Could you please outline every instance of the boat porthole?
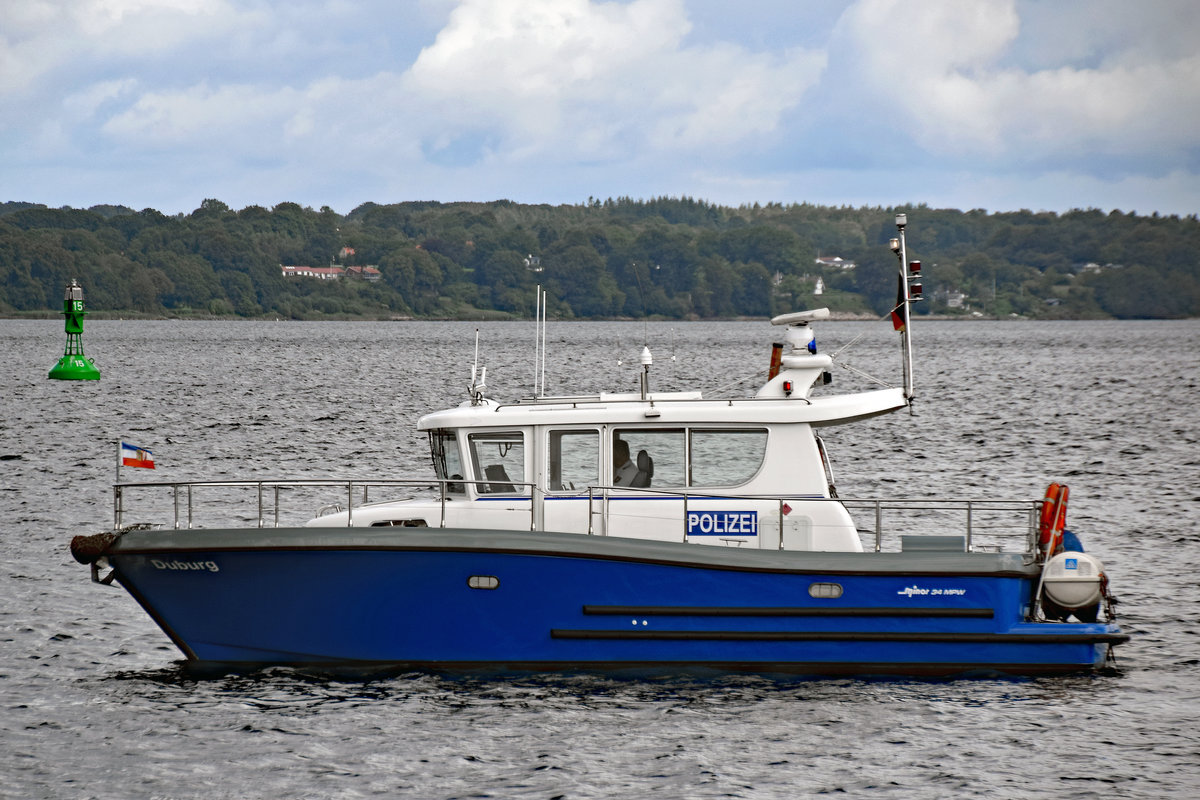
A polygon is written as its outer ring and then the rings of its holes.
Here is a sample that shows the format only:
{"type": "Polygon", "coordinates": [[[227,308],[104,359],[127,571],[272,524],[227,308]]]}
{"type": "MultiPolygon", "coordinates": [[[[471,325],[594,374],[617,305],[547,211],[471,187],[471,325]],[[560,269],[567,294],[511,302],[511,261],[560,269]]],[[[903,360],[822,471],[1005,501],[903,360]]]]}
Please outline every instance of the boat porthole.
{"type": "Polygon", "coordinates": [[[499,588],[499,578],[495,576],[485,575],[471,575],[467,581],[467,585],[473,589],[480,589],[493,590],[499,588]]]}
{"type": "Polygon", "coordinates": [[[831,599],[840,598],[843,593],[843,588],[840,584],[832,583],[811,583],[808,592],[811,597],[821,599],[831,599]]]}

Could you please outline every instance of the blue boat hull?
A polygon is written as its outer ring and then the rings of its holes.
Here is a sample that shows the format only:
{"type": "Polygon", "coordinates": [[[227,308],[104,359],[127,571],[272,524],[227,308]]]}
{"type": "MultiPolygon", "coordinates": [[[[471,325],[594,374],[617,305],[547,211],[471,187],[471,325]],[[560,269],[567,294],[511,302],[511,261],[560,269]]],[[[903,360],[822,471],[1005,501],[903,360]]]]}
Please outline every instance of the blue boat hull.
{"type": "Polygon", "coordinates": [[[117,578],[192,661],[219,663],[415,667],[458,669],[550,669],[705,668],[820,674],[951,674],[973,672],[1024,674],[1085,670],[1104,664],[1111,646],[1127,639],[1111,624],[1024,622],[1038,573],[1017,556],[960,553],[858,554],[766,552],[556,534],[434,530],[329,533],[299,530],[140,532],[123,535],[106,554],[117,578]]]}

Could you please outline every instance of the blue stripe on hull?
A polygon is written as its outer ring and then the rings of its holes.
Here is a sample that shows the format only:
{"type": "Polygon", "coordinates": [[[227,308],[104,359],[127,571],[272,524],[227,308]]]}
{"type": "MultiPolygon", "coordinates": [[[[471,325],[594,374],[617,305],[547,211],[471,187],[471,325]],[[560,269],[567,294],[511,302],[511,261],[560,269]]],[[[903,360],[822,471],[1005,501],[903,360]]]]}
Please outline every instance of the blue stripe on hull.
{"type": "Polygon", "coordinates": [[[1120,640],[1115,627],[1103,624],[1034,624],[1020,622],[1032,588],[1029,579],[1014,577],[915,577],[899,574],[841,575],[766,573],[534,554],[368,550],[272,550],[112,555],[121,581],[190,658],[199,661],[304,664],[451,664],[592,665],[806,665],[806,671],[919,672],[941,667],[1028,670],[1093,667],[1104,662],[1109,640],[1120,640]],[[842,597],[816,600],[808,592],[813,582],[840,584],[842,597]],[[469,587],[470,576],[499,579],[495,589],[469,587]],[[840,616],[813,615],[823,609],[848,611],[840,616]]]}

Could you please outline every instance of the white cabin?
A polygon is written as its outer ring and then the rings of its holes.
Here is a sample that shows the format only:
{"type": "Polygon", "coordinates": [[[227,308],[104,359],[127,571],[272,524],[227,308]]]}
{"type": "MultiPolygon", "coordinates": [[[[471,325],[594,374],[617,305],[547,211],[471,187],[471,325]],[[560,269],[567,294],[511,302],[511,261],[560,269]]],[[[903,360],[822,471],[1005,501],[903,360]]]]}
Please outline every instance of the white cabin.
{"type": "Polygon", "coordinates": [[[504,404],[477,394],[460,406],[421,417],[417,427],[427,432],[440,490],[436,497],[369,504],[315,518],[310,526],[416,526],[549,531],[763,549],[856,552],[863,548],[854,523],[841,503],[831,496],[830,472],[817,430],[889,412],[907,405],[901,388],[815,398],[811,390],[832,363],[828,356],[816,354],[809,322],[829,315],[824,310],[779,316],[771,322],[788,326],[789,352],[781,357],[778,372],[752,398],[705,400],[699,392],[654,393],[644,389],[641,393],[539,398],[504,404]]]}

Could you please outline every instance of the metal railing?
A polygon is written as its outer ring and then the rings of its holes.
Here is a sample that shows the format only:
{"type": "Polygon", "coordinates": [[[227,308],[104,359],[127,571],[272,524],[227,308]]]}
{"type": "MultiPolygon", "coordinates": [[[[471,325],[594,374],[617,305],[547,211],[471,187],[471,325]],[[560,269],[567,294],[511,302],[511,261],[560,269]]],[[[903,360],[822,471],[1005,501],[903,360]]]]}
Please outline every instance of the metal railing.
{"type": "MultiPolygon", "coordinates": [[[[778,508],[779,546],[783,549],[789,503],[838,503],[852,514],[866,512],[873,520],[871,527],[856,526],[866,546],[882,553],[885,539],[903,531],[903,517],[920,514],[918,532],[963,535],[966,552],[997,547],[996,540],[1022,539],[1023,553],[1036,553],[1041,501],[949,499],[840,499],[802,495],[710,493],[673,489],[630,488],[599,485],[587,487],[587,535],[595,535],[596,516],[603,518],[607,535],[610,500],[652,497],[681,501],[681,541],[688,542],[690,505],[696,501],[745,500],[774,503],[778,508]],[[996,515],[1004,515],[1009,521],[996,525],[996,515]],[[990,541],[979,544],[980,537],[990,541]]],[[[114,529],[124,528],[127,490],[168,490],[171,495],[173,529],[194,528],[199,495],[222,489],[251,490],[255,493],[254,518],[258,528],[280,527],[283,491],[302,489],[336,489],[345,501],[321,506],[315,517],[346,511],[346,527],[354,526],[355,510],[371,502],[369,493],[375,489],[422,489],[435,491],[441,513],[437,526],[447,528],[447,503],[456,498],[467,499],[462,486],[494,487],[496,480],[446,479],[342,480],[246,480],[119,483],[113,486],[114,529]]],[[[505,487],[519,487],[523,492],[481,492],[480,497],[529,502],[529,530],[537,530],[538,511],[546,494],[532,483],[505,480],[505,487]]]]}
{"type": "MultiPolygon", "coordinates": [[[[440,499],[440,527],[446,527],[446,505],[456,495],[467,496],[454,489],[463,485],[490,486],[497,484],[495,480],[453,479],[339,480],[331,479],[150,482],[129,482],[113,484],[114,530],[124,527],[126,489],[147,489],[170,490],[172,497],[174,529],[193,529],[195,521],[195,499],[199,489],[254,489],[257,497],[257,528],[280,527],[281,490],[335,488],[344,491],[346,506],[326,504],[317,509],[316,517],[347,511],[347,527],[353,527],[356,493],[361,492],[360,507],[370,503],[369,494],[372,488],[398,488],[435,489],[440,499]],[[185,503],[185,513],[181,519],[181,503],[185,503]],[[271,502],[264,500],[270,495],[271,502]]],[[[529,499],[530,494],[506,493],[484,493],[512,500],[529,499]]],[[[535,491],[533,484],[517,481],[504,480],[505,485],[535,491]]],[[[535,506],[530,503],[530,530],[535,528],[535,506]]]]}
{"type": "Polygon", "coordinates": [[[874,551],[882,551],[884,527],[883,520],[885,511],[893,515],[917,512],[934,513],[953,518],[961,515],[965,547],[968,552],[976,550],[975,535],[982,528],[990,537],[1023,538],[1024,553],[1033,553],[1037,547],[1038,522],[1042,500],[989,500],[913,498],[915,499],[841,499],[848,511],[865,510],[873,514],[874,526],[865,531],[874,535],[874,551]],[[1023,521],[1002,526],[1003,533],[997,533],[1001,528],[994,525],[980,526],[980,515],[992,516],[997,514],[1023,517],[1023,521]]]}
{"type": "MultiPolygon", "coordinates": [[[[858,528],[860,533],[873,534],[873,550],[882,553],[884,538],[884,514],[896,515],[923,512],[961,518],[965,550],[970,553],[977,549],[976,534],[981,528],[979,518],[984,515],[989,518],[999,513],[1020,520],[1001,525],[990,524],[983,527],[989,539],[1021,539],[1023,553],[1036,552],[1038,531],[1037,526],[1042,501],[1012,500],[932,499],[849,499],[817,497],[810,495],[717,494],[682,490],[631,489],[627,487],[599,486],[588,488],[589,513],[588,534],[594,535],[596,491],[602,504],[601,515],[607,520],[609,499],[649,495],[682,500],[682,541],[687,542],[689,502],[693,500],[746,500],[773,501],[778,504],[779,546],[783,550],[787,503],[840,503],[848,512],[866,510],[872,513],[874,524],[872,528],[858,528]],[[621,493],[614,495],[610,493],[615,489],[621,493]]],[[[979,547],[991,548],[999,546],[990,543],[979,547]]],[[[927,520],[922,533],[929,534],[927,520]]]]}
{"type": "Polygon", "coordinates": [[[695,500],[738,500],[772,501],[778,504],[780,544],[779,549],[783,549],[784,535],[784,525],[786,517],[785,507],[788,502],[837,502],[837,500],[810,495],[782,495],[742,494],[695,492],[677,489],[660,489],[608,486],[588,486],[588,535],[594,535],[595,501],[595,492],[599,490],[602,503],[602,517],[608,520],[609,501],[614,497],[621,499],[648,496],[658,496],[665,500],[678,499],[682,501],[681,521],[683,526],[682,541],[687,543],[689,535],[689,502],[695,500]],[[614,489],[620,494],[613,495],[614,489]]]}

